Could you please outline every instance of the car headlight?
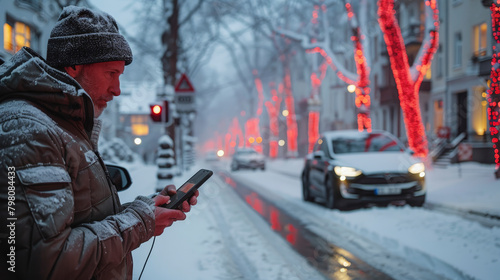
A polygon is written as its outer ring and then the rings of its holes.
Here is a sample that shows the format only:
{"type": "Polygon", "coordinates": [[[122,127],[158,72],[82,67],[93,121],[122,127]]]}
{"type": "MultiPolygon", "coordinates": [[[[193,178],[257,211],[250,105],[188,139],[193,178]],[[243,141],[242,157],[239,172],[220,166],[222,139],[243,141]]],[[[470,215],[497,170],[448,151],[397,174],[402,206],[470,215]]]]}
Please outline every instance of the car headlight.
{"type": "Polygon", "coordinates": [[[362,171],[351,167],[347,167],[335,166],[334,169],[334,173],[335,171],[336,175],[342,177],[342,176],[347,177],[356,177],[362,174],[362,171]]]}
{"type": "Polygon", "coordinates": [[[414,164],[408,168],[408,171],[413,174],[419,174],[425,171],[425,165],[422,163],[416,163],[414,164]]]}

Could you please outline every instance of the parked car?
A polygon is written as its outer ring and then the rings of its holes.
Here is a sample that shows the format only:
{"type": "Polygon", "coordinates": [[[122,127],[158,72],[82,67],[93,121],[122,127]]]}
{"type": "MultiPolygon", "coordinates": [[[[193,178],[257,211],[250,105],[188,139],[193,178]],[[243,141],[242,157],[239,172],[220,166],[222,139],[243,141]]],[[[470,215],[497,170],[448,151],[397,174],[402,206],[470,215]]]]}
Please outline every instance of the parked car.
{"type": "Polygon", "coordinates": [[[390,203],[407,204],[414,206],[423,206],[426,197],[425,178],[425,166],[420,160],[412,156],[412,152],[408,149],[394,136],[386,131],[378,130],[370,132],[360,132],[356,130],[343,130],[323,133],[314,146],[313,152],[307,155],[301,177],[304,201],[313,201],[317,198],[322,199],[328,208],[344,210],[371,204],[386,205],[390,203]]]}
{"type": "Polygon", "coordinates": [[[260,168],[261,170],[265,170],[265,156],[259,153],[252,148],[240,148],[235,150],[232,159],[230,166],[232,171],[239,170],[237,169],[244,168],[254,169],[260,168]]]}
{"type": "Polygon", "coordinates": [[[206,152],[204,156],[205,161],[209,162],[214,161],[219,161],[219,156],[218,156],[216,151],[214,150],[210,150],[206,152]]]}

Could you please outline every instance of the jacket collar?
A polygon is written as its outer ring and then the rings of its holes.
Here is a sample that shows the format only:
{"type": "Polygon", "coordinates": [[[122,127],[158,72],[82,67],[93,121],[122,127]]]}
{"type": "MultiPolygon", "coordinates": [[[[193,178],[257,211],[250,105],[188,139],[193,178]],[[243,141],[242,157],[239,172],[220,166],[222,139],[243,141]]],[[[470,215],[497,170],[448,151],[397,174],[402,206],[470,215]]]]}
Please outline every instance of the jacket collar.
{"type": "Polygon", "coordinates": [[[75,121],[83,123],[86,133],[90,136],[94,125],[93,106],[91,98],[73,78],[67,74],[49,66],[41,56],[29,48],[24,47],[10,59],[0,65],[0,102],[9,99],[25,99],[39,104],[52,113],[60,115],[65,118],[75,121]]]}

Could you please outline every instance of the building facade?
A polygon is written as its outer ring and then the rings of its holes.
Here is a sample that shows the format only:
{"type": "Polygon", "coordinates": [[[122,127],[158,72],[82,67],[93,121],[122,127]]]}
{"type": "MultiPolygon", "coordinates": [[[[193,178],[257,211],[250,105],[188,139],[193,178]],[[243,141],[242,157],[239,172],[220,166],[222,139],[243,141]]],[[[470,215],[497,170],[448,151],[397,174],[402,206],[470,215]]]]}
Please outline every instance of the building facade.
{"type": "MultiPolygon", "coordinates": [[[[463,133],[466,137],[464,141],[472,145],[478,157],[477,161],[493,162],[493,153],[489,136],[486,96],[491,66],[492,48],[491,16],[489,8],[484,6],[481,1],[461,0],[438,0],[440,25],[439,30],[439,46],[434,56],[430,70],[426,73],[419,90],[421,116],[430,147],[438,137],[440,129],[444,128],[450,131],[450,141],[463,133]]],[[[370,113],[373,128],[386,130],[406,142],[406,130],[397,89],[383,35],[378,24],[377,5],[376,1],[360,1],[368,11],[364,19],[365,51],[370,69],[371,106],[370,113]]],[[[329,88],[322,87],[322,99],[323,103],[321,131],[336,129],[357,128],[354,117],[356,112],[349,109],[354,107],[354,96],[347,94],[345,82],[341,81],[334,75],[330,75],[329,88]]],[[[423,42],[426,17],[424,0],[402,0],[395,3],[396,15],[404,41],[409,62],[411,66],[423,42]]],[[[353,55],[345,52],[344,57],[353,60],[353,55]]]]}
{"type": "Polygon", "coordinates": [[[53,1],[29,0],[2,0],[0,12],[0,22],[2,25],[2,29],[0,29],[0,39],[3,41],[0,49],[0,57],[4,60],[8,59],[16,52],[24,46],[30,47],[44,57],[46,54],[46,46],[52,28],[56,21],[61,11],[57,4],[53,1]]]}

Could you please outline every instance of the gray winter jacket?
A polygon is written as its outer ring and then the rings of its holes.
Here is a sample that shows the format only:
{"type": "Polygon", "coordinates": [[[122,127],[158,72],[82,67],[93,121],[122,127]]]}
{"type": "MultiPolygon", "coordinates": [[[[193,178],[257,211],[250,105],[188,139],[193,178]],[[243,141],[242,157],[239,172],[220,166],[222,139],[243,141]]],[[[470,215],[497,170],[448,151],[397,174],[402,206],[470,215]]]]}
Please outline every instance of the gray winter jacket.
{"type": "Polygon", "coordinates": [[[132,262],[131,251],[153,236],[155,224],[154,215],[154,203],[150,198],[139,197],[123,210],[115,188],[111,183],[104,165],[97,151],[97,145],[99,126],[93,118],[93,103],[78,83],[68,75],[52,68],[37,54],[29,48],[24,48],[0,66],[0,271],[1,279],[132,279],[132,262]]]}

